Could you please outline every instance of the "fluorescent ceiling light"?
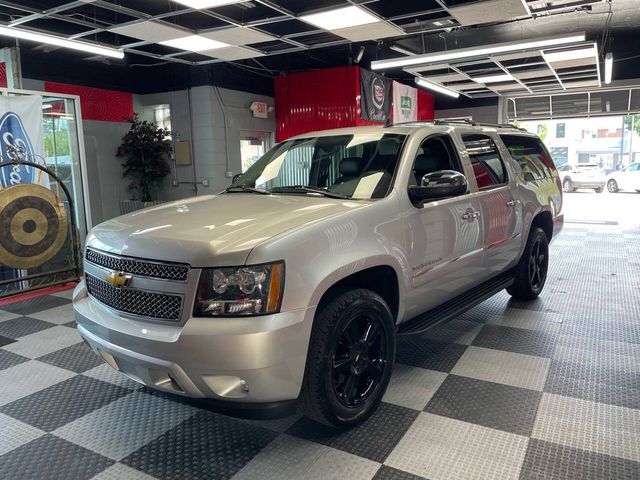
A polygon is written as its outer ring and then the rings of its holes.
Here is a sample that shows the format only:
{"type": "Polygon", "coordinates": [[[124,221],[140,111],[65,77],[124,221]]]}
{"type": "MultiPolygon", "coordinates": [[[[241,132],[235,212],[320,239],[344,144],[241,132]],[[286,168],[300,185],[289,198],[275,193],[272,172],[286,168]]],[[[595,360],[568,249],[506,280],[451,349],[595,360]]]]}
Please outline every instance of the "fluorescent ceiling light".
{"type": "Polygon", "coordinates": [[[554,63],[579,59],[593,57],[597,56],[597,49],[595,48],[595,44],[592,44],[585,48],[585,47],[575,49],[558,51],[547,52],[543,52],[543,55],[547,62],[554,63]]]}
{"type": "Polygon", "coordinates": [[[196,9],[203,9],[212,8],[235,3],[239,3],[244,0],[173,0],[174,2],[196,9]]]}
{"type": "Polygon", "coordinates": [[[379,19],[358,6],[350,6],[312,14],[299,16],[299,19],[323,29],[328,30],[334,30],[368,24],[380,21],[379,19]]]}
{"type": "Polygon", "coordinates": [[[162,45],[189,51],[196,52],[215,49],[230,46],[227,44],[197,35],[192,35],[190,36],[159,42],[162,45]]]}
{"type": "Polygon", "coordinates": [[[505,74],[492,75],[480,77],[470,77],[475,82],[484,84],[488,83],[492,83],[505,82],[514,80],[513,76],[507,73],[503,73],[505,74]]]}
{"type": "Polygon", "coordinates": [[[454,98],[458,98],[460,94],[456,91],[447,88],[443,86],[429,81],[421,77],[416,77],[415,82],[417,85],[430,90],[447,95],[454,98]]]}
{"type": "Polygon", "coordinates": [[[116,58],[120,59],[124,58],[124,50],[103,47],[88,43],[75,40],[71,40],[53,35],[43,34],[16,28],[0,26],[0,35],[25,40],[32,41],[55,46],[72,49],[84,52],[116,58]]]}
{"type": "Polygon", "coordinates": [[[606,54],[605,59],[605,78],[604,80],[605,84],[610,84],[612,79],[612,78],[613,56],[611,52],[610,52],[606,54]]]}
{"type": "Polygon", "coordinates": [[[579,42],[585,40],[585,33],[551,37],[544,39],[503,43],[479,47],[474,47],[454,50],[431,54],[417,55],[410,57],[374,61],[371,65],[372,70],[377,70],[400,67],[405,67],[457,60],[475,57],[525,50],[539,49],[558,45],[562,45],[579,42]]]}
{"type": "Polygon", "coordinates": [[[405,55],[415,55],[415,53],[409,50],[399,46],[395,45],[390,45],[390,49],[399,53],[401,53],[405,55]]]}

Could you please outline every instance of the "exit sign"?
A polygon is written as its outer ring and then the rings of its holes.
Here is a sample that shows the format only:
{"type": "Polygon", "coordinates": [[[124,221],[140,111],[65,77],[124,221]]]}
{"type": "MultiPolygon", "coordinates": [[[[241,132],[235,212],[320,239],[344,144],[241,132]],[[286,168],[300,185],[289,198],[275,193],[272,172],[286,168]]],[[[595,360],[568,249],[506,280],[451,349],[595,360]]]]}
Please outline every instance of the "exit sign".
{"type": "Polygon", "coordinates": [[[258,102],[256,101],[251,104],[250,109],[253,115],[253,117],[260,118],[267,118],[268,115],[267,104],[266,102],[258,102]]]}

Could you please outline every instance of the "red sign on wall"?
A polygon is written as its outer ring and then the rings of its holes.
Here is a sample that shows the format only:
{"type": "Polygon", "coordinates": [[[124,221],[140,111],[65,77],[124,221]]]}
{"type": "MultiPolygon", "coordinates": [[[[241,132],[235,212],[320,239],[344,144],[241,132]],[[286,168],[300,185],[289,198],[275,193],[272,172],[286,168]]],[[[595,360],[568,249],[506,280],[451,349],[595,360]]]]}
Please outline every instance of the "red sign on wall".
{"type": "Polygon", "coordinates": [[[7,74],[6,65],[3,61],[1,64],[0,62],[0,88],[6,88],[8,85],[7,74]]]}
{"type": "Polygon", "coordinates": [[[75,95],[79,95],[81,106],[83,119],[88,120],[92,120],[118,122],[126,122],[133,114],[133,95],[130,93],[112,90],[101,89],[54,82],[45,82],[45,91],[51,93],[57,93],[75,95]]]}

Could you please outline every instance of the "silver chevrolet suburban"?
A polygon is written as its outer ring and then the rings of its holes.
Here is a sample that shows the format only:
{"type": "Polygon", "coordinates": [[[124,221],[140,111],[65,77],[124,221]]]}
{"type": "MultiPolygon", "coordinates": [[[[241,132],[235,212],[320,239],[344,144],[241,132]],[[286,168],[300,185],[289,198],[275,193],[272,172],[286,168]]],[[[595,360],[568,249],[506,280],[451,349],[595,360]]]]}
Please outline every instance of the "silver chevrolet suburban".
{"type": "Polygon", "coordinates": [[[151,388],[231,406],[231,411],[274,409],[297,403],[308,417],[329,425],[344,426],[360,423],[376,410],[391,378],[397,335],[420,333],[457,315],[503,289],[521,301],[537,298],[545,283],[549,261],[548,244],[563,228],[561,184],[550,154],[538,137],[512,126],[439,121],[380,127],[349,128],[305,134],[279,143],[220,194],[195,197],[135,212],[93,227],[86,240],[84,279],[74,291],[74,308],[80,334],[111,367],[151,388]]]}

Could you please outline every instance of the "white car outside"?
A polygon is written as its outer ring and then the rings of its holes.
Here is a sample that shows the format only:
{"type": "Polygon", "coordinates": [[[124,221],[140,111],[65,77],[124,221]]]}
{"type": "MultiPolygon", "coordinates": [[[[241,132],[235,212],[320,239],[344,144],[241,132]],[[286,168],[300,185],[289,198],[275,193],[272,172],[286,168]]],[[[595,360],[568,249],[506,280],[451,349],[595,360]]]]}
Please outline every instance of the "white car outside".
{"type": "Polygon", "coordinates": [[[611,173],[608,177],[606,185],[609,192],[615,193],[621,190],[630,191],[635,191],[640,192],[640,162],[636,162],[631,164],[619,171],[611,173]]]}

